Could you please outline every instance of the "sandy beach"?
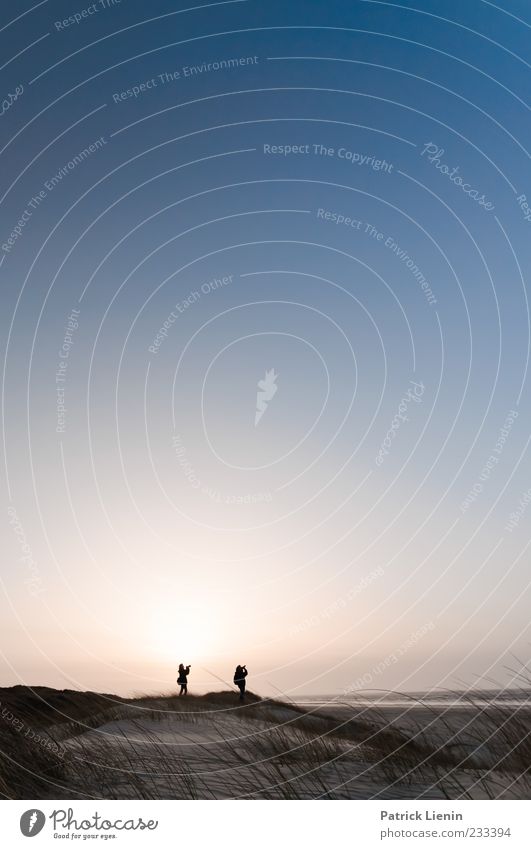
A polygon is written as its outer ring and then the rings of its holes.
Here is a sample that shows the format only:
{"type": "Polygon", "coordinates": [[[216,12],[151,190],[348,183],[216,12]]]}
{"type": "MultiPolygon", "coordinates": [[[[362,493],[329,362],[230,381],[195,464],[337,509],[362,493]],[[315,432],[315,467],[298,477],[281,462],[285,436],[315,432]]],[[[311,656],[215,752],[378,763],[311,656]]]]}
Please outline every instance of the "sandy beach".
{"type": "Polygon", "coordinates": [[[0,789],[8,798],[289,799],[394,799],[529,798],[525,760],[529,753],[522,724],[529,726],[529,707],[523,702],[520,708],[476,705],[471,701],[461,705],[384,704],[302,703],[264,699],[249,693],[243,706],[232,691],[180,698],[172,694],[126,699],[111,695],[35,688],[14,687],[0,690],[0,742],[7,757],[1,760],[0,789]]]}

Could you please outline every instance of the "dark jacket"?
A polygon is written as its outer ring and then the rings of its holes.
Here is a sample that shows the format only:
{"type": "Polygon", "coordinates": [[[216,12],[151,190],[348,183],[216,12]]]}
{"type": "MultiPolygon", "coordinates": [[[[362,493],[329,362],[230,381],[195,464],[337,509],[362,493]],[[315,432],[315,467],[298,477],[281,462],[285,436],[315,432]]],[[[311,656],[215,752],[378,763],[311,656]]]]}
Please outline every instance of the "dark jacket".
{"type": "Polygon", "coordinates": [[[233,681],[236,684],[243,683],[248,673],[246,667],[237,666],[235,672],[233,681]]]}
{"type": "Polygon", "coordinates": [[[178,684],[187,684],[187,674],[188,676],[190,670],[190,666],[188,666],[181,669],[183,670],[179,669],[179,675],[177,681],[178,684]]]}

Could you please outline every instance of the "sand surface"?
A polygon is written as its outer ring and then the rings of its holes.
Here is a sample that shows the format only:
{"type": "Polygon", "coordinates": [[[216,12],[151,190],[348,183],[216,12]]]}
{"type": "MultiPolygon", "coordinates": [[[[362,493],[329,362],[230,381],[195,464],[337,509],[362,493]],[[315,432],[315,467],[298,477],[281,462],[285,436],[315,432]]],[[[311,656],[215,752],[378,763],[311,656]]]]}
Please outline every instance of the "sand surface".
{"type": "Polygon", "coordinates": [[[14,687],[0,692],[7,713],[0,727],[0,743],[9,756],[0,763],[0,790],[9,798],[130,798],[389,799],[530,798],[528,773],[531,757],[529,707],[515,714],[510,708],[494,715],[474,706],[368,705],[325,703],[304,706],[251,695],[243,707],[232,691],[178,699],[174,694],[126,699],[108,695],[14,687]],[[39,744],[25,729],[39,730],[39,744]],[[52,741],[57,754],[42,742],[52,741]]]}

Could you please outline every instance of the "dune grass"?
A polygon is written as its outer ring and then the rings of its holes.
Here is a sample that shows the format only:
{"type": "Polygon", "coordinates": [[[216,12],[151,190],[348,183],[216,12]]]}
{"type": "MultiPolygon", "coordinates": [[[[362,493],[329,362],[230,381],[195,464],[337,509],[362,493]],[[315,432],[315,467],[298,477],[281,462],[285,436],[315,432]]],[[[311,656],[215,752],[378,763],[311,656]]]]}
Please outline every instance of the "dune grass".
{"type": "Polygon", "coordinates": [[[287,701],[263,699],[250,692],[242,705],[231,691],[179,698],[175,694],[145,695],[130,700],[104,694],[17,687],[0,691],[0,704],[5,716],[17,718],[0,722],[0,793],[6,798],[76,798],[145,799],[254,798],[266,799],[351,798],[529,798],[531,790],[531,709],[525,701],[516,709],[502,705],[482,705],[478,696],[470,692],[463,701],[467,708],[456,726],[456,714],[413,701],[407,724],[389,720],[384,708],[364,708],[335,702],[330,709],[307,710],[287,701]]]}

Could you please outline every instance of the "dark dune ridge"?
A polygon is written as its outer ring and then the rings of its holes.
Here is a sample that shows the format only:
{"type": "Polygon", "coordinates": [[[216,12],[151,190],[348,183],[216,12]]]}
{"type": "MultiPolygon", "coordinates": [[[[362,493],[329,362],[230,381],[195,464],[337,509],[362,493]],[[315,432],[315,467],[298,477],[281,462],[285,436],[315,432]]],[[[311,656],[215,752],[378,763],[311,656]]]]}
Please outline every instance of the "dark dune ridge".
{"type": "Polygon", "coordinates": [[[377,706],[369,707],[337,702],[310,708],[249,693],[243,706],[234,692],[224,691],[180,698],[173,694],[125,698],[110,694],[36,687],[17,686],[0,690],[0,791],[4,798],[153,798],[259,798],[263,799],[358,798],[402,799],[529,798],[531,786],[531,709],[525,702],[517,710],[498,705],[485,708],[484,702],[467,696],[466,708],[431,708],[415,701],[406,711],[377,706]]]}

